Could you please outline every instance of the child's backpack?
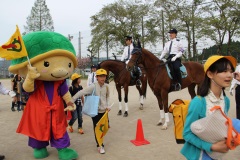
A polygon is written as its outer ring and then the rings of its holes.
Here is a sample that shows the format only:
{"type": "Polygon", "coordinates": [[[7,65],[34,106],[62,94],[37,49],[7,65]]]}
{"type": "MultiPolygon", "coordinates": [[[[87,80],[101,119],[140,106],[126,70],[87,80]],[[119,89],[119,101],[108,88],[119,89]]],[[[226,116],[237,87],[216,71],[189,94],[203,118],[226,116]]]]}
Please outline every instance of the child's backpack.
{"type": "Polygon", "coordinates": [[[184,125],[187,113],[188,113],[188,108],[190,101],[191,100],[185,100],[177,99],[171,103],[169,107],[169,112],[172,113],[173,117],[174,125],[174,131],[176,142],[177,144],[181,144],[185,143],[185,140],[183,138],[183,133],[184,125]]]}

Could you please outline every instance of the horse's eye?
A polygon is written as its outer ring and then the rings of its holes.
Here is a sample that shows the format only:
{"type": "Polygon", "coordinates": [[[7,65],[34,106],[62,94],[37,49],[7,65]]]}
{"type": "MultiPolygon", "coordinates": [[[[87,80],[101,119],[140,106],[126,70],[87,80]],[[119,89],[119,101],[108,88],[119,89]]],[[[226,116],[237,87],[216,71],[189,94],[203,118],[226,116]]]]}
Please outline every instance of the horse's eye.
{"type": "Polygon", "coordinates": [[[49,65],[50,65],[48,61],[44,61],[44,65],[45,67],[49,67],[49,65]]]}
{"type": "Polygon", "coordinates": [[[70,69],[72,65],[72,64],[70,62],[68,65],[70,69]]]}

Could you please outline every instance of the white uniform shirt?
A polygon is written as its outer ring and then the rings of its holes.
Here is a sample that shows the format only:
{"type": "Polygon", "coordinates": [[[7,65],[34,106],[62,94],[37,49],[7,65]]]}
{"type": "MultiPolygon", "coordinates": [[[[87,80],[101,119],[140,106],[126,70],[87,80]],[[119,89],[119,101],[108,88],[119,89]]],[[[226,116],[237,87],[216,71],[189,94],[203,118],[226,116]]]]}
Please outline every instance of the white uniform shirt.
{"type": "Polygon", "coordinates": [[[127,60],[126,63],[127,64],[128,63],[130,58],[131,58],[131,53],[134,47],[132,42],[130,45],[130,49],[129,58],[128,55],[128,50],[129,46],[126,46],[124,49],[121,59],[121,61],[127,60]]]}
{"type": "Polygon", "coordinates": [[[88,87],[93,83],[97,82],[96,76],[96,72],[93,72],[88,75],[87,86],[88,87]]]}
{"type": "MultiPolygon", "coordinates": [[[[231,83],[231,87],[229,88],[234,88],[236,84],[237,85],[240,85],[240,82],[237,80],[233,78],[232,82],[231,83]]],[[[238,65],[235,70],[235,72],[240,72],[240,65],[238,65]]]]}
{"type": "Polygon", "coordinates": [[[178,40],[175,38],[171,40],[166,43],[164,48],[160,57],[160,59],[164,59],[162,58],[166,55],[169,56],[169,51],[171,43],[172,40],[172,45],[170,54],[174,54],[178,56],[179,57],[181,57],[184,51],[184,49],[182,43],[181,44],[180,40],[178,40]]]}

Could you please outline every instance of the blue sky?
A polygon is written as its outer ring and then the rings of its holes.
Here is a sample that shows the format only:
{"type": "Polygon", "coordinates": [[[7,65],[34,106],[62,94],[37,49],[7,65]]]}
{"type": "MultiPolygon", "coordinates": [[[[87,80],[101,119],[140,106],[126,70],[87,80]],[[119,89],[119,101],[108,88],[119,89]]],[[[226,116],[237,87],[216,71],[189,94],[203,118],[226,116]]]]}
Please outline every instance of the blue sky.
{"type": "MultiPolygon", "coordinates": [[[[46,0],[46,3],[50,11],[54,23],[55,31],[62,34],[66,36],[69,34],[73,37],[72,42],[78,54],[78,42],[79,32],[81,32],[81,49],[82,55],[86,57],[86,51],[91,39],[90,32],[91,31],[90,24],[90,17],[100,11],[103,6],[115,2],[115,0],[88,0],[84,1],[80,0],[46,0]]],[[[6,43],[10,37],[15,31],[17,24],[21,33],[24,32],[24,25],[26,25],[26,18],[31,14],[31,9],[34,5],[35,0],[1,0],[0,21],[1,22],[0,27],[0,45],[6,43]]]]}

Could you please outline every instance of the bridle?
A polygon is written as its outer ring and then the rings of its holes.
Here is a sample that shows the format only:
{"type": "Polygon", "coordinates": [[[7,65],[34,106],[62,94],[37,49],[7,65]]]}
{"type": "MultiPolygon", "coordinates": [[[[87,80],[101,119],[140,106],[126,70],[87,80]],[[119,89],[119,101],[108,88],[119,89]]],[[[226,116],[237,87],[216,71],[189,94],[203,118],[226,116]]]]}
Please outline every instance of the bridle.
{"type": "Polygon", "coordinates": [[[142,58],[142,48],[134,48],[132,51],[132,55],[138,53],[139,53],[139,54],[136,60],[132,60],[132,59],[133,58],[129,59],[129,61],[133,61],[135,64],[135,66],[138,66],[139,62],[139,59],[142,58]]]}

